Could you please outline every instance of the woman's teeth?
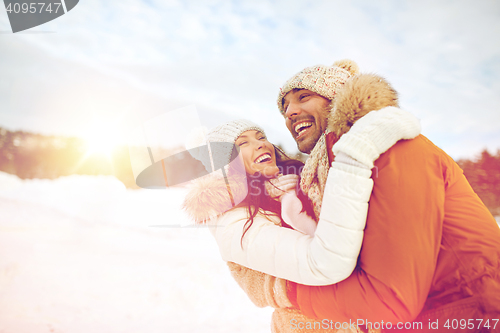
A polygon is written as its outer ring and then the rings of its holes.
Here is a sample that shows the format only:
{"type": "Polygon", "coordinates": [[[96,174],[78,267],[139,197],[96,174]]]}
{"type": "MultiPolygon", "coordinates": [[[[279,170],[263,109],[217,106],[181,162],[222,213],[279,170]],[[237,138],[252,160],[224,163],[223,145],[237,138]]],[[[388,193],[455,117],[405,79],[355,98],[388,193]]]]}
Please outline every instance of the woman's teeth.
{"type": "Polygon", "coordinates": [[[263,155],[262,155],[255,160],[255,163],[259,163],[264,161],[265,160],[269,159],[270,161],[271,157],[270,154],[265,154],[263,155]]]}

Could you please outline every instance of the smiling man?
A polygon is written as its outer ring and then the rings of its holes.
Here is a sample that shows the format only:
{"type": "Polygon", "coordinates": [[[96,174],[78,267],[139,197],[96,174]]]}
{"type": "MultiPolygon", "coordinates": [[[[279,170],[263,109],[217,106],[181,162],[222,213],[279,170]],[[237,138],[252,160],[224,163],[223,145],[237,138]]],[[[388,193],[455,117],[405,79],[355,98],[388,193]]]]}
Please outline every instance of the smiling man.
{"type": "MultiPolygon", "coordinates": [[[[446,154],[421,135],[411,140],[402,140],[387,151],[375,163],[374,182],[363,243],[357,267],[350,277],[334,285],[317,287],[289,283],[288,295],[291,302],[305,314],[311,317],[342,322],[353,321],[361,325],[370,323],[376,328],[399,329],[398,323],[414,322],[411,327],[420,332],[435,329],[442,331],[452,327],[452,320],[466,322],[468,332],[500,331],[500,231],[493,217],[471,188],[457,164],[446,154]]],[[[313,192],[315,182],[321,183],[329,164],[334,156],[332,152],[343,140],[332,133],[333,103],[344,84],[352,87],[358,73],[357,65],[351,61],[340,61],[331,66],[317,66],[306,68],[289,79],[280,90],[277,103],[288,129],[296,141],[299,150],[310,155],[301,180],[313,179],[312,183],[300,185],[313,202],[322,197],[321,185],[313,192]]],[[[359,86],[351,91],[358,95],[351,100],[353,108],[362,107],[361,97],[377,99],[384,87],[374,89],[366,96],[370,86],[359,86]]],[[[361,159],[370,151],[364,140],[360,137],[355,154],[361,159]]],[[[394,93],[394,106],[397,106],[397,94],[392,88],[387,88],[394,93]]]]}
{"type": "Polygon", "coordinates": [[[298,149],[304,153],[309,154],[316,144],[320,137],[325,131],[327,127],[327,116],[330,110],[330,100],[327,99],[316,93],[306,89],[301,89],[295,88],[287,94],[283,99],[283,106],[285,113],[287,127],[297,143],[298,149]]]}
{"type": "Polygon", "coordinates": [[[350,77],[358,72],[358,67],[353,61],[345,60],[336,63],[334,66],[324,66],[320,65],[312,67],[308,67],[294,76],[284,84],[280,91],[278,98],[278,105],[280,110],[286,121],[286,125],[288,129],[297,143],[298,148],[301,152],[309,154],[315,146],[321,136],[326,131],[331,106],[331,102],[334,98],[336,93],[350,77]]]}

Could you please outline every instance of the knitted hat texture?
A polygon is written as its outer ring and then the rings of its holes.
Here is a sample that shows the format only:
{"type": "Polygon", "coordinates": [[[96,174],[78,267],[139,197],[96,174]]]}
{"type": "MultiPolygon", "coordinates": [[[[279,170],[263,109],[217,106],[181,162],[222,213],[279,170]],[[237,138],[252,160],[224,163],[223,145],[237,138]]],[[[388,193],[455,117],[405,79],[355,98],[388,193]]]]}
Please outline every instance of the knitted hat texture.
{"type": "Polygon", "coordinates": [[[314,92],[330,100],[334,99],[337,91],[351,76],[356,75],[359,71],[358,65],[352,60],[345,59],[336,62],[331,66],[318,65],[316,66],[308,67],[296,74],[286,82],[280,90],[277,101],[279,109],[282,115],[285,116],[285,111],[283,107],[283,99],[287,93],[294,89],[306,89],[314,92]]]}
{"type": "MultiPolygon", "coordinates": [[[[230,162],[234,147],[234,143],[241,134],[247,131],[252,130],[260,131],[265,135],[264,130],[259,126],[248,120],[241,119],[224,123],[210,130],[206,135],[206,141],[209,145],[209,156],[200,154],[194,157],[202,162],[207,170],[211,172],[213,169],[212,165],[218,166],[227,166],[230,162]],[[224,143],[222,144],[216,144],[218,143],[224,143]]],[[[205,142],[202,142],[197,145],[201,145],[205,142]]]]}

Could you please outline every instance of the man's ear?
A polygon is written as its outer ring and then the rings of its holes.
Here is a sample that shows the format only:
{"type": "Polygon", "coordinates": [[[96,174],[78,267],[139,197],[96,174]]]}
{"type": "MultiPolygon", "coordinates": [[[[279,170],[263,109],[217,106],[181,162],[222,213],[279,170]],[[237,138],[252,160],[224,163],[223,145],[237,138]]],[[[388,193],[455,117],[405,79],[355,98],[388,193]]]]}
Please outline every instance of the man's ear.
{"type": "Polygon", "coordinates": [[[398,107],[398,98],[397,93],[385,79],[375,74],[360,74],[349,79],[337,93],[333,102],[333,107],[329,118],[328,129],[339,137],[349,131],[355,122],[369,112],[379,110],[385,107],[390,106],[398,107]]]}

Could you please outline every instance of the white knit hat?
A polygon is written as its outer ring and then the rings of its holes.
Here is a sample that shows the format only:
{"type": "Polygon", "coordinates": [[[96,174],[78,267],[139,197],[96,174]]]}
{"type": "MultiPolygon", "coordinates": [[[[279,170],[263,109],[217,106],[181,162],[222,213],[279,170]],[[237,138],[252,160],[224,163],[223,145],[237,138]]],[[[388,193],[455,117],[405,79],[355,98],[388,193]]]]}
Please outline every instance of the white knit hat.
{"type": "Polygon", "coordinates": [[[262,132],[265,136],[264,130],[259,126],[248,120],[241,119],[224,123],[212,129],[205,135],[201,135],[201,137],[205,136],[205,139],[201,142],[191,142],[188,148],[193,157],[201,161],[205,167],[209,172],[214,171],[221,167],[226,166],[230,163],[233,152],[235,148],[234,144],[238,137],[243,133],[250,130],[254,130],[262,132]],[[203,145],[204,144],[209,144],[209,151],[208,155],[199,153],[194,147],[203,145]]]}
{"type": "Polygon", "coordinates": [[[318,65],[312,67],[308,67],[296,74],[286,82],[280,90],[277,101],[278,106],[281,113],[284,117],[286,111],[283,108],[283,99],[287,93],[294,89],[305,89],[310,90],[330,100],[333,100],[337,91],[351,76],[356,75],[359,71],[358,65],[352,60],[345,59],[336,62],[331,66],[318,65]]]}

